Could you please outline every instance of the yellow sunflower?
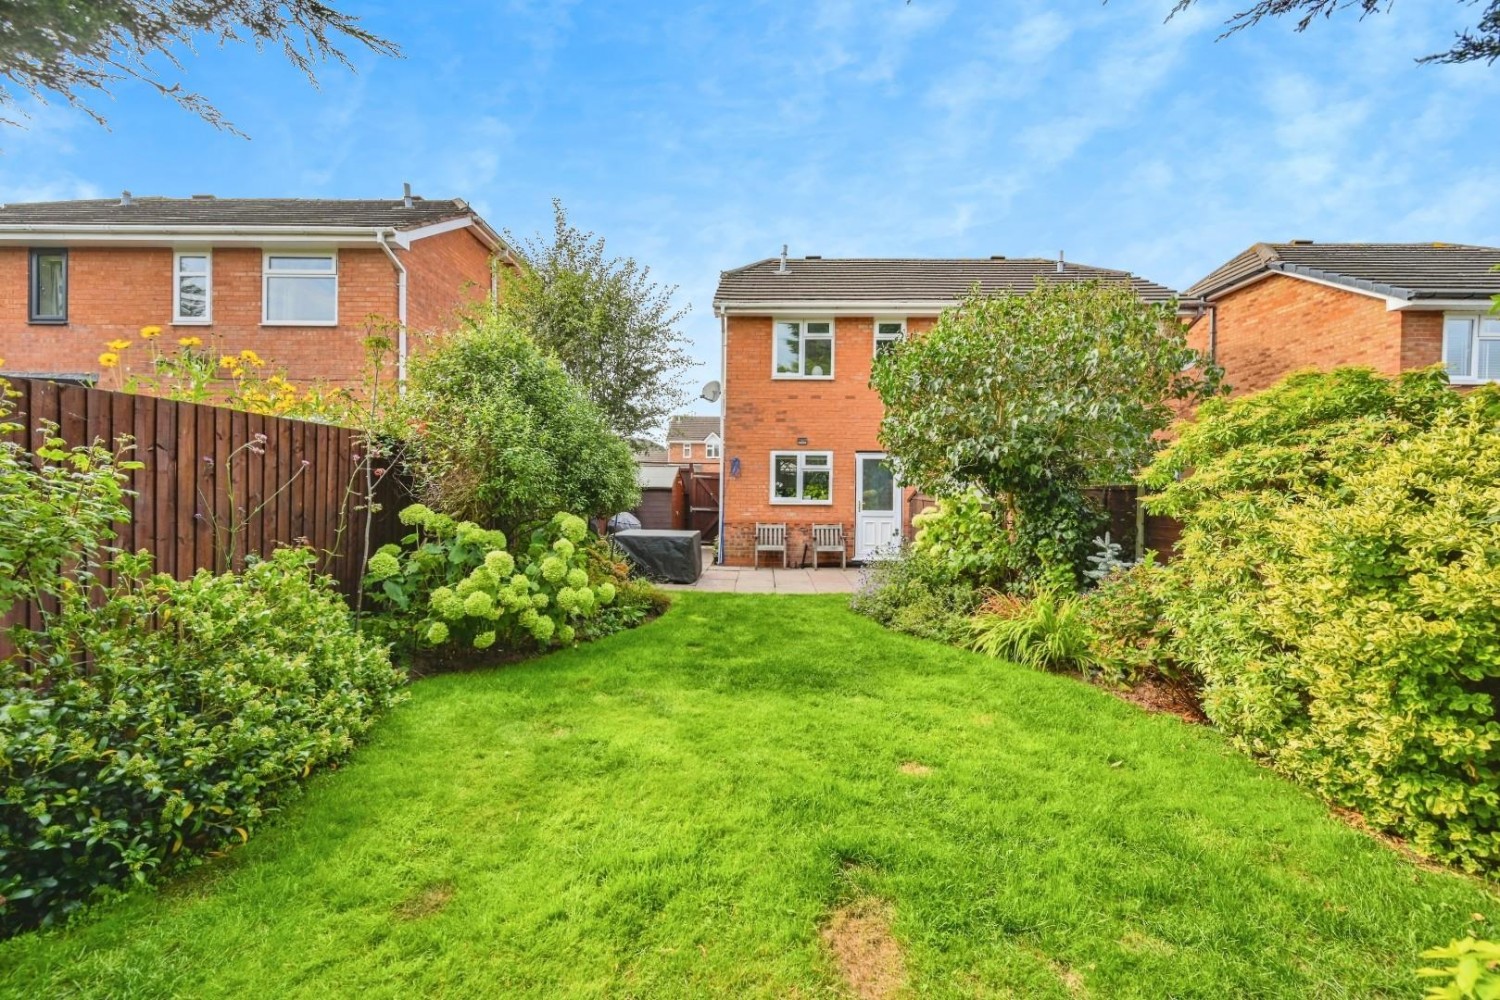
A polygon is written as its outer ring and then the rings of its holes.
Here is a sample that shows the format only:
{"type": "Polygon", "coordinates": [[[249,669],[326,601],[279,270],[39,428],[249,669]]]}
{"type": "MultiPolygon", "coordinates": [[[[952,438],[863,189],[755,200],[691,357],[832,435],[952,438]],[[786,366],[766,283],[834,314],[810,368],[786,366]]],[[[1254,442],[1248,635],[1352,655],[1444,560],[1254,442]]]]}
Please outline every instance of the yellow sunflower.
{"type": "Polygon", "coordinates": [[[200,337],[192,336],[178,338],[178,344],[188,348],[201,346],[203,342],[200,337]]]}
{"type": "Polygon", "coordinates": [[[127,339],[116,339],[108,342],[106,346],[116,353],[128,349],[131,345],[131,341],[127,339]]]}
{"type": "Polygon", "coordinates": [[[139,332],[142,339],[150,340],[158,336],[163,332],[161,326],[149,325],[141,328],[139,332]]]}
{"type": "Polygon", "coordinates": [[[98,358],[98,362],[102,368],[113,368],[117,366],[119,362],[119,355],[114,352],[104,352],[98,358]]]}

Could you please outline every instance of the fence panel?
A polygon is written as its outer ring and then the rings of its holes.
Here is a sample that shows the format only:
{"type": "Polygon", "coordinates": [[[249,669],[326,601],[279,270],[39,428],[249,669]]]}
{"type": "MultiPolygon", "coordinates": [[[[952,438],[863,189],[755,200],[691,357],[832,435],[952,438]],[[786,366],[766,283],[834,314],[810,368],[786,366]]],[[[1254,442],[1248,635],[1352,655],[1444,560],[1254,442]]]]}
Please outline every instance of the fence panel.
{"type": "MultiPolygon", "coordinates": [[[[117,526],[119,547],[152,552],[158,569],[183,580],[201,568],[219,571],[249,552],[268,557],[279,545],[308,544],[320,555],[319,569],[332,575],[346,595],[357,593],[367,532],[373,549],[405,534],[395,515],[409,495],[403,475],[392,467],[376,478],[375,492],[382,509],[371,514],[362,504],[363,476],[355,479],[363,446],[359,433],[348,428],[245,413],[219,407],[26,379],[10,379],[13,412],[6,418],[22,428],[6,437],[32,451],[40,439],[38,429],[53,423],[68,445],[127,440],[134,446],[128,456],[145,464],[128,476],[132,522],[117,526]]],[[[42,627],[40,608],[14,608],[3,622],[26,621],[31,628],[42,627]]]]}

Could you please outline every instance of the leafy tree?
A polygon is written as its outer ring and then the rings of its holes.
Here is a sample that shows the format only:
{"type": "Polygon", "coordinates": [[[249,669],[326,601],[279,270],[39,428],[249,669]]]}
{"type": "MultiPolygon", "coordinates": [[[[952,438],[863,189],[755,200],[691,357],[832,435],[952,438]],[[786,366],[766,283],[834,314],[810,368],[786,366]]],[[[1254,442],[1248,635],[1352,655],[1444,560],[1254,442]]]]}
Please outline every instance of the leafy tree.
{"type": "Polygon", "coordinates": [[[507,283],[503,298],[503,311],[545,349],[555,353],[569,373],[579,382],[618,435],[636,441],[662,422],[684,399],[679,382],[691,359],[684,349],[687,341],[677,327],[686,311],[673,309],[670,300],[675,290],[650,281],[650,270],[630,258],[606,258],[604,239],[570,226],[562,202],[554,200],[554,229],[550,243],[539,236],[516,245],[525,265],[521,274],[507,283]]]}
{"type": "MultiPolygon", "coordinates": [[[[180,83],[165,81],[150,63],[152,56],[167,60],[176,70],[183,66],[174,51],[178,45],[190,49],[201,38],[217,44],[248,40],[258,48],[279,47],[289,62],[316,84],[314,65],[329,60],[352,66],[341,45],[352,42],[379,54],[399,56],[399,47],[359,26],[359,19],[318,0],[227,0],[0,0],[0,75],[14,87],[44,101],[47,94],[58,94],[103,125],[106,118],[86,102],[86,94],[110,95],[113,85],[126,78],[142,81],[216,127],[238,132],[204,96],[184,89],[180,83]]],[[[0,83],[0,109],[15,103],[14,91],[0,83]]]]}
{"type": "Polygon", "coordinates": [[[413,361],[408,389],[402,405],[414,439],[410,442],[418,492],[424,501],[446,514],[498,527],[516,538],[524,526],[549,519],[559,510],[587,516],[609,514],[632,508],[640,500],[631,448],[610,431],[603,414],[559,363],[505,317],[482,316],[413,361]]]}
{"type": "MultiPolygon", "coordinates": [[[[1268,17],[1294,15],[1298,17],[1296,31],[1305,31],[1318,17],[1329,18],[1338,10],[1357,6],[1361,18],[1390,9],[1390,0],[1256,0],[1253,5],[1229,18],[1226,36],[1253,26],[1268,17]]],[[[1449,50],[1425,56],[1417,61],[1425,63],[1457,63],[1480,61],[1493,64],[1500,55],[1500,0],[1487,0],[1476,25],[1457,34],[1454,44],[1449,50]]],[[[1199,0],[1178,0],[1172,12],[1174,16],[1193,6],[1199,0]]],[[[1478,0],[1458,0],[1468,6],[1475,6],[1478,0]]]]}
{"type": "Polygon", "coordinates": [[[1172,401],[1190,400],[1217,390],[1218,370],[1193,366],[1199,356],[1188,347],[1173,304],[1146,304],[1127,285],[1096,283],[1039,283],[1031,293],[984,297],[976,291],[957,307],[944,313],[930,333],[876,359],[872,380],[886,407],[880,435],[904,481],[941,497],[976,487],[1004,509],[1026,574],[1076,582],[1099,516],[1081,492],[1086,486],[1129,479],[1155,453],[1158,433],[1173,419],[1172,401]]]}

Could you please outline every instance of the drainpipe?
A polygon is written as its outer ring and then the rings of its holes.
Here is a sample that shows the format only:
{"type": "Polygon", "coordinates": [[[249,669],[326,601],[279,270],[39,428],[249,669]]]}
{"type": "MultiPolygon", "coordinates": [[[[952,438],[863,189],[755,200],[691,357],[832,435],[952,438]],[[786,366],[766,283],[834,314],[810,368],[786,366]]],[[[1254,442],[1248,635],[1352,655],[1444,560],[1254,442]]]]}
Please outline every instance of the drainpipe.
{"type": "Polygon", "coordinates": [[[1210,318],[1210,325],[1208,341],[1208,350],[1209,360],[1216,363],[1217,357],[1218,330],[1217,317],[1217,308],[1215,303],[1209,302],[1207,306],[1210,318]]]}
{"type": "Polygon", "coordinates": [[[727,314],[720,308],[721,332],[721,359],[720,426],[721,448],[720,454],[717,564],[724,565],[726,553],[726,541],[724,532],[725,502],[725,470],[730,460],[727,433],[727,423],[725,419],[727,407],[727,314]]]}
{"type": "Polygon", "coordinates": [[[407,374],[408,344],[407,322],[408,274],[406,268],[387,241],[385,230],[376,229],[375,234],[376,240],[393,264],[398,274],[398,327],[397,368],[398,392],[404,396],[406,386],[407,374]]]}

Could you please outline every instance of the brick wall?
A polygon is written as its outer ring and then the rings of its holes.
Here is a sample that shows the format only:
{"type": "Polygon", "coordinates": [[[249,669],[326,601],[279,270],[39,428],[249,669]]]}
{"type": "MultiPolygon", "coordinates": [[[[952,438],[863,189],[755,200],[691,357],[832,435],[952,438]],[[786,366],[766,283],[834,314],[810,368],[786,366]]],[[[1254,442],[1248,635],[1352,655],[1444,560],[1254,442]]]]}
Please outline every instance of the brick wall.
{"type": "MultiPolygon", "coordinates": [[[[1305,368],[1327,369],[1345,365],[1363,365],[1388,374],[1436,363],[1441,359],[1442,313],[1410,313],[1387,310],[1385,300],[1285,275],[1273,275],[1221,298],[1217,303],[1217,357],[1236,396],[1267,388],[1288,373],[1305,368]]],[[[1206,350],[1211,320],[1207,315],[1194,322],[1189,334],[1190,346],[1206,350]]]]}
{"type": "MultiPolygon", "coordinates": [[[[249,348],[298,383],[320,382],[358,388],[366,376],[365,339],[374,326],[394,324],[398,317],[398,287],[395,267],[380,248],[342,248],[338,253],[338,326],[262,326],[262,248],[223,247],[212,250],[212,324],[172,324],[173,253],[170,248],[72,247],[68,256],[68,323],[61,325],[28,324],[28,248],[0,248],[0,356],[7,371],[100,374],[99,355],[109,339],[136,339],[140,328],[151,324],[164,327],[160,343],[173,348],[180,336],[199,336],[214,350],[231,354],[249,348]]],[[[443,327],[462,304],[489,295],[489,251],[466,229],[421,240],[402,253],[408,272],[408,323],[414,331],[443,327]]],[[[122,354],[123,369],[142,368],[147,356],[140,342],[122,354]]],[[[123,372],[115,370],[101,381],[105,388],[119,384],[123,372]]]]}
{"type": "MultiPolygon", "coordinates": [[[[724,374],[724,461],[731,464],[724,478],[724,561],[735,566],[754,562],[754,534],[756,522],[788,524],[788,552],[794,564],[800,560],[804,544],[810,542],[811,524],[843,523],[850,556],[854,554],[855,528],[856,453],[882,451],[877,435],[883,410],[878,394],[868,385],[874,348],[872,316],[838,316],[834,321],[834,379],[824,380],[772,379],[772,316],[729,316],[727,323],[726,370],[724,374]],[[832,451],[832,501],[827,505],[779,504],[770,501],[771,451],[832,451]],[[740,463],[739,476],[732,474],[735,459],[740,463]]],[[[934,318],[909,318],[908,335],[918,335],[931,327],[934,318]]],[[[902,529],[909,538],[909,524],[902,529]]]]}

